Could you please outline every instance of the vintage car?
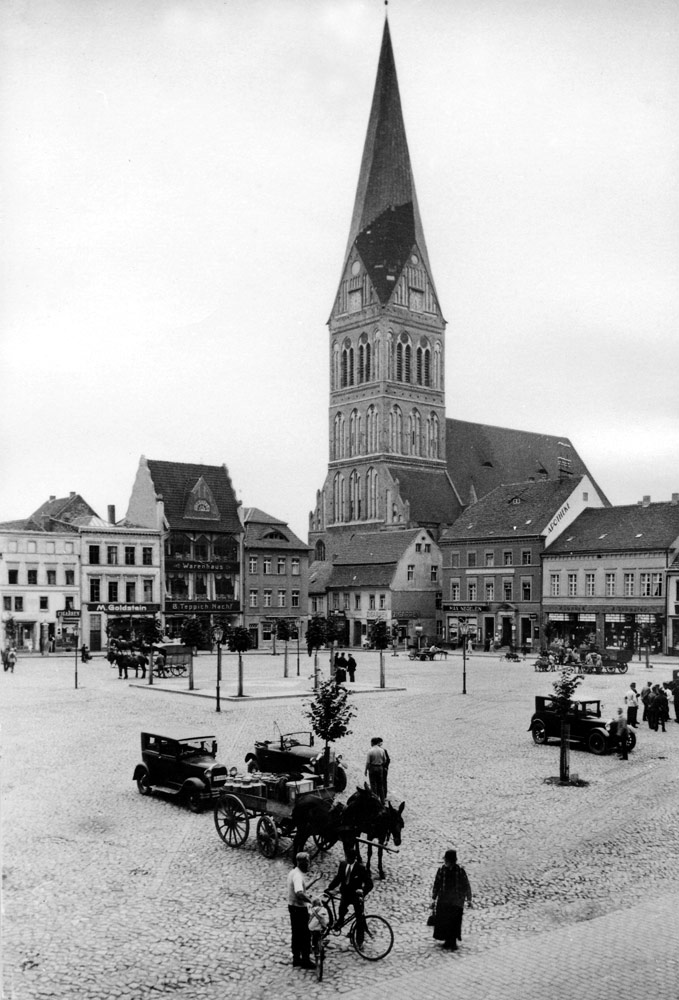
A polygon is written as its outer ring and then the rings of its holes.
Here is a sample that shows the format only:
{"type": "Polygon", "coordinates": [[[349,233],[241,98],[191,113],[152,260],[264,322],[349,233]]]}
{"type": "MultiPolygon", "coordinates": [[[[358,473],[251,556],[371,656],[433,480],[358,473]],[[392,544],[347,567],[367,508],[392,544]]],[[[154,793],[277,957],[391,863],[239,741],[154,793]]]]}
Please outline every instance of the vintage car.
{"type": "Polygon", "coordinates": [[[141,795],[149,795],[154,789],[176,796],[194,812],[199,812],[204,805],[217,799],[227,779],[227,768],[216,761],[217,743],[213,735],[171,735],[147,732],[141,732],[141,750],[142,762],[136,765],[133,776],[141,795]]]}
{"type": "MultiPolygon", "coordinates": [[[[570,741],[583,744],[594,754],[602,755],[616,748],[617,740],[612,722],[602,718],[602,703],[597,700],[574,700],[570,702],[571,709],[568,716],[570,727],[570,741]]],[[[547,696],[535,696],[535,708],[529,728],[535,744],[546,744],[550,738],[561,739],[561,718],[556,708],[554,698],[547,696]]],[[[627,738],[627,748],[630,752],[636,746],[636,736],[630,728],[627,738]]]]}
{"type": "MultiPolygon", "coordinates": [[[[276,726],[277,734],[273,741],[267,740],[255,743],[254,752],[247,753],[245,760],[248,770],[290,775],[291,781],[311,775],[316,775],[325,786],[326,780],[326,772],[324,750],[315,748],[313,734],[307,731],[283,734],[276,726]]],[[[340,756],[330,746],[329,751],[329,780],[328,787],[333,788],[335,792],[342,792],[346,788],[347,782],[346,770],[340,756]]]]}

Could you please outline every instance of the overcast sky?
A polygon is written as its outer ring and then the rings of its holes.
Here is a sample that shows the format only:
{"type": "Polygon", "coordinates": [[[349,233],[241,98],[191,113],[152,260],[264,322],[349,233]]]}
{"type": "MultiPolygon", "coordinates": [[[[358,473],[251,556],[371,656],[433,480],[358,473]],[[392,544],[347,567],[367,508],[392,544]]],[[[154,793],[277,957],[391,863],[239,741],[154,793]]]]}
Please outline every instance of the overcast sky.
{"type": "MultiPolygon", "coordinates": [[[[51,495],[79,491],[103,517],[109,503],[124,515],[140,457],[227,465],[239,499],[285,520],[306,539],[307,518],[328,467],[328,318],[339,282],[379,54],[385,7],[379,0],[6,0],[1,8],[2,334],[0,520],[27,516],[51,495]]],[[[569,437],[612,503],[667,499],[679,489],[679,182],[679,3],[667,0],[394,0],[389,17],[412,164],[433,273],[447,325],[447,416],[569,437]]]]}

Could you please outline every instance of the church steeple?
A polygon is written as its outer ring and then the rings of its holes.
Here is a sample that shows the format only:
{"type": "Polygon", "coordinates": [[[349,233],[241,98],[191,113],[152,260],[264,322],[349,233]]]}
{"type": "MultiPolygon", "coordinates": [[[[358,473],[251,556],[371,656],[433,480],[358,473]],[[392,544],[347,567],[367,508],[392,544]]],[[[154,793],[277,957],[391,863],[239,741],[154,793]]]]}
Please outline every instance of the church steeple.
{"type": "Polygon", "coordinates": [[[385,305],[391,297],[408,257],[416,246],[433,287],[433,283],[416,195],[409,154],[388,21],[385,20],[379,63],[360,171],[345,260],[345,267],[355,246],[367,271],[381,304],[385,305]]]}

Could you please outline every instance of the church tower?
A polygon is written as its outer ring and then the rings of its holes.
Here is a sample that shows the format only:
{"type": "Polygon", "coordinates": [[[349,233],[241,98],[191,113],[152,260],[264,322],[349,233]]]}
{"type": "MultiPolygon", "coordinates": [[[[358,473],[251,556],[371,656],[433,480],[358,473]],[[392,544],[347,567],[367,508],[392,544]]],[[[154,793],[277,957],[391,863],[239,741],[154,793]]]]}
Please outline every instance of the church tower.
{"type": "Polygon", "coordinates": [[[329,558],[341,545],[341,536],[386,528],[431,527],[437,535],[441,521],[452,521],[462,507],[447,473],[445,399],[445,325],[434,284],[415,191],[388,23],[385,19],[378,69],[348,241],[337,294],[329,320],[329,471],[310,518],[310,541],[317,559],[329,558]]]}

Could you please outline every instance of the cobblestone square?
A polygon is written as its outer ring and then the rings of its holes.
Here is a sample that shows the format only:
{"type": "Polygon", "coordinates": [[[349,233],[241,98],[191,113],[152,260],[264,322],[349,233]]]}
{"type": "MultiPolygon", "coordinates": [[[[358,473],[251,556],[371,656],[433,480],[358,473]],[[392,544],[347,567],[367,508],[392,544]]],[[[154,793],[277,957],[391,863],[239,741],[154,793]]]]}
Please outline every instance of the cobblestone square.
{"type": "MultiPolygon", "coordinates": [[[[550,998],[677,997],[679,727],[672,717],[665,734],[639,726],[637,748],[626,762],[573,749],[570,768],[589,784],[582,788],[562,788],[544,782],[558,773],[559,745],[535,746],[528,730],[535,694],[549,694],[555,675],[535,673],[530,659],[515,665],[486,654],[467,659],[467,695],[462,695],[462,658],[458,655],[428,664],[385,655],[387,690],[379,691],[378,653],[360,653],[352,733],[336,747],[349,764],[349,793],[361,782],[369,738],[380,734],[391,756],[390,799],[405,804],[405,831],[400,853],[385,858],[386,881],[377,882],[367,909],[384,914],[394,926],[395,947],[384,963],[365,963],[342,937],[329,948],[324,982],[291,966],[285,888],[289,853],[268,861],[258,852],[253,834],[240,850],[228,849],[217,836],[211,812],[195,815],[162,796],[141,797],[132,780],[142,728],[214,731],[224,764],[240,766],[255,739],[273,738],[275,721],[283,731],[308,728],[301,713],[313,663],[290,656],[290,677],[283,678],[283,656],[246,655],[244,700],[230,700],[235,692],[235,656],[225,658],[222,712],[214,712],[215,657],[197,656],[193,695],[182,678],[154,688],[122,680],[103,658],[79,666],[79,688],[75,690],[73,658],[21,658],[14,675],[2,674],[3,998],[16,1000],[178,997],[187,1000],[342,995],[362,1000],[413,997],[518,998],[536,990],[550,998]],[[469,875],[476,906],[465,913],[462,948],[455,956],[441,951],[425,925],[432,879],[445,849],[453,846],[469,875]]],[[[613,716],[631,680],[644,683],[651,672],[635,659],[628,674],[586,676],[577,696],[603,699],[606,716],[613,716]]],[[[312,861],[312,872],[329,881],[342,854],[338,847],[312,861]]],[[[653,682],[670,680],[677,661],[654,659],[653,682]]]]}

